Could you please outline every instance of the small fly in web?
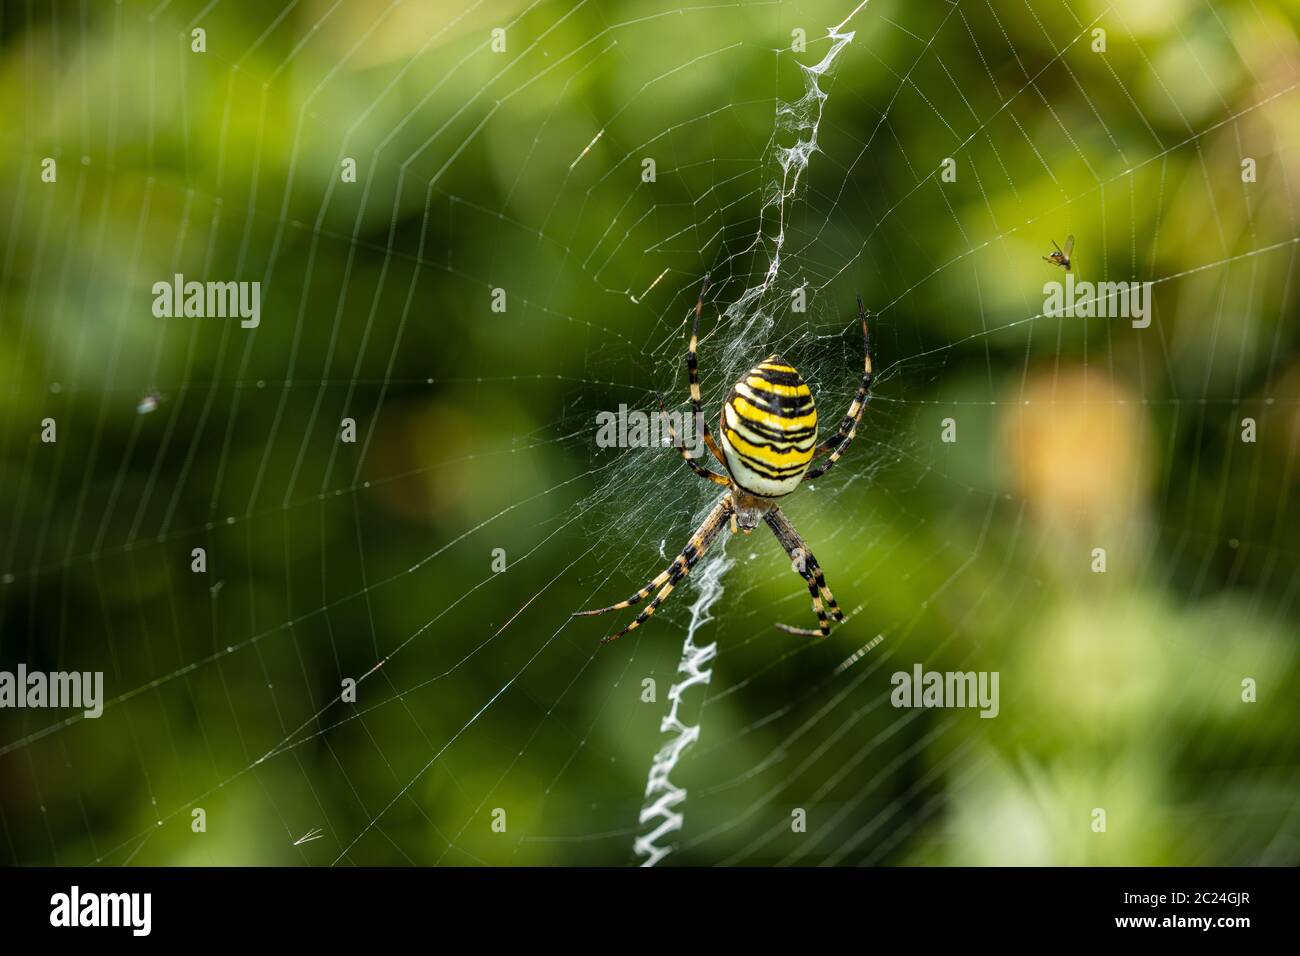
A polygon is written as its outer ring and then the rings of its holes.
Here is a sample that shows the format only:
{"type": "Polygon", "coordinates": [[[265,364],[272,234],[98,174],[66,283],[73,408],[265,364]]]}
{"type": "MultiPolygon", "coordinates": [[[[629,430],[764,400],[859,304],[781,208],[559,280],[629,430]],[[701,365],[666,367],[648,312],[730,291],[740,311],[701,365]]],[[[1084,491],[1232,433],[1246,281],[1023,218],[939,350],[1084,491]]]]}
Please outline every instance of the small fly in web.
{"type": "Polygon", "coordinates": [[[1055,251],[1048,256],[1042,257],[1045,262],[1060,266],[1068,273],[1071,269],[1071,258],[1075,240],[1073,235],[1068,235],[1063,249],[1053,241],[1055,251]]]}
{"type": "Polygon", "coordinates": [[[293,846],[299,846],[324,837],[323,828],[316,827],[310,830],[305,834],[294,841],[293,846]]]}
{"type": "Polygon", "coordinates": [[[136,410],[139,415],[144,415],[149,414],[156,410],[164,398],[157,389],[150,388],[137,404],[136,410]]]}
{"type": "MultiPolygon", "coordinates": [[[[686,360],[692,408],[706,447],[727,472],[719,475],[698,463],[689,447],[679,446],[683,459],[695,474],[727,489],[683,550],[665,570],[628,599],[605,608],[575,612],[575,616],[597,615],[636,605],[658,589],[655,598],[619,633],[603,638],[602,644],[615,640],[647,621],[689,572],[729,521],[732,533],[742,529],[747,535],[764,520],[792,560],[792,567],[805,579],[819,623],[818,630],[776,625],[789,633],[825,637],[830,633],[830,619],[840,622],[844,617],[812,552],[778,506],[778,499],[794,491],[802,481],[816,479],[831,469],[853,440],[870,396],[873,370],[867,319],[860,296],[857,305],[863,333],[864,371],[858,391],[834,436],[817,445],[817,415],[811,391],[796,369],[775,353],[753,367],[731,388],[719,417],[720,442],[714,438],[703,415],[697,363],[698,327],[709,280],[706,275],[696,306],[686,360]],[[812,460],[826,453],[830,457],[810,469],[812,460]]],[[[661,399],[660,408],[674,445],[678,444],[661,399]]]]}

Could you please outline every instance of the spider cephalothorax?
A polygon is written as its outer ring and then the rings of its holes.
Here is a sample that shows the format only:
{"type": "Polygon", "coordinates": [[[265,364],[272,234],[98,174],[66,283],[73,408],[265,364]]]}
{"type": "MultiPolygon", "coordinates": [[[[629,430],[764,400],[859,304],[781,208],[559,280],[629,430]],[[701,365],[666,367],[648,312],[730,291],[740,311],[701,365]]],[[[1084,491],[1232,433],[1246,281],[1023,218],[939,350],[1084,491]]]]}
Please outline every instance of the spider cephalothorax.
{"type": "Polygon", "coordinates": [[[770,498],[752,495],[738,488],[731,490],[726,499],[731,503],[733,530],[740,530],[749,535],[763,521],[768,513],[777,506],[775,501],[770,498]]]}
{"type": "Polygon", "coordinates": [[[817,445],[817,415],[810,389],[794,367],[777,355],[771,355],[745,373],[729,392],[719,418],[720,443],[714,438],[703,415],[697,363],[698,325],[710,279],[706,276],[695,308],[687,361],[694,418],[701,425],[706,448],[728,472],[724,477],[699,464],[690,448],[679,448],[688,466],[698,475],[728,489],[671,565],[635,594],[616,605],[575,614],[595,615],[636,605],[658,589],[656,596],[626,628],[602,641],[609,642],[646,622],[697,562],[725,526],[748,533],[765,520],[792,560],[792,566],[806,580],[820,627],[815,631],[778,624],[790,633],[828,636],[831,618],[837,621],[844,619],[818,563],[775,500],[793,491],[803,480],[819,477],[830,469],[852,441],[871,393],[872,363],[866,315],[859,297],[858,309],[864,336],[864,372],[858,391],[834,436],[817,445]],[[824,463],[810,468],[813,459],[829,453],[824,463]]]}

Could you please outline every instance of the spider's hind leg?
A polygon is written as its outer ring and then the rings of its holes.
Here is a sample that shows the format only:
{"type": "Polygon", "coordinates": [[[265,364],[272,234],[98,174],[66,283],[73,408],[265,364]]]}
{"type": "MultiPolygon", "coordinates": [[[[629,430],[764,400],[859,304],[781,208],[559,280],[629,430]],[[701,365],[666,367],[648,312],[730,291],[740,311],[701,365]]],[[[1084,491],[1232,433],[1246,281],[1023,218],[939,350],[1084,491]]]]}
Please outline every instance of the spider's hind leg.
{"type": "Polygon", "coordinates": [[[604,608],[574,612],[573,616],[591,616],[622,609],[638,603],[658,588],[660,592],[631,623],[616,634],[604,638],[601,643],[609,643],[638,627],[651,617],[662,603],[668,598],[681,579],[687,575],[725,525],[733,507],[729,495],[723,497],[712,510],[684,548],[669,566],[648,584],[626,600],[604,608]]]}
{"type": "Polygon", "coordinates": [[[792,524],[779,508],[774,508],[764,517],[792,560],[792,565],[806,581],[819,625],[817,630],[797,628],[782,624],[776,626],[790,633],[812,636],[828,636],[830,631],[830,618],[837,622],[844,620],[844,615],[827,584],[824,574],[815,557],[792,524]]]}
{"type": "Polygon", "coordinates": [[[661,604],[669,597],[679,581],[688,573],[694,562],[693,560],[688,564],[676,567],[660,591],[645,609],[629,624],[615,634],[607,636],[601,639],[601,644],[607,644],[612,642],[638,627],[650,618],[661,604]]]}
{"type": "Polygon", "coordinates": [[[775,627],[792,634],[819,637],[828,637],[830,632],[830,625],[816,583],[812,578],[805,574],[815,613],[818,617],[819,626],[817,630],[802,628],[798,628],[778,622],[775,627]]]}

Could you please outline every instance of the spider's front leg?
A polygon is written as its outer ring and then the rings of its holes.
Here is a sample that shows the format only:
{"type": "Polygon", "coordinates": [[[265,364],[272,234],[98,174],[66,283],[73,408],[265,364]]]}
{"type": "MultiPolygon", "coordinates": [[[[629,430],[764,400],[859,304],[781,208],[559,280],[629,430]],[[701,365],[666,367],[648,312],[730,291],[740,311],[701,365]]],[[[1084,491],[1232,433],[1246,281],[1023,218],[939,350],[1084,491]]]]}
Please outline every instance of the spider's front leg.
{"type": "Polygon", "coordinates": [[[816,559],[792,524],[779,508],[774,508],[766,514],[765,519],[792,560],[792,566],[806,580],[819,625],[817,630],[798,628],[778,623],[777,627],[790,633],[811,636],[827,637],[831,630],[826,609],[830,610],[830,618],[837,622],[842,621],[844,616],[827,584],[823,572],[816,559]]]}
{"type": "Polygon", "coordinates": [[[675,430],[668,415],[662,396],[657,396],[663,423],[672,445],[679,448],[682,457],[688,466],[699,476],[727,488],[732,488],[732,483],[728,478],[713,472],[701,465],[695,460],[695,456],[685,444],[679,444],[675,430]]]}
{"type": "Polygon", "coordinates": [[[830,457],[822,464],[814,467],[805,473],[803,480],[808,481],[821,476],[830,470],[853,441],[864,411],[870,399],[870,391],[873,379],[873,367],[867,318],[860,295],[857,302],[863,332],[864,350],[864,373],[857,392],[836,434],[816,448],[814,458],[830,451],[830,457]]]}
{"type": "Polygon", "coordinates": [[[668,567],[643,588],[627,599],[609,607],[584,611],[574,612],[573,616],[593,616],[628,607],[638,603],[658,587],[659,592],[646,608],[627,626],[616,634],[603,638],[601,643],[609,643],[638,627],[651,617],[662,603],[668,598],[681,579],[687,575],[726,524],[733,508],[730,495],[726,495],[714,507],[685,547],[668,567]]]}
{"type": "Polygon", "coordinates": [[[703,297],[710,285],[710,277],[705,275],[694,311],[692,330],[687,353],[687,363],[691,404],[697,427],[702,433],[705,446],[721,464],[726,468],[726,460],[709,427],[702,410],[702,396],[700,388],[697,357],[699,324],[703,306],[703,297]]]}

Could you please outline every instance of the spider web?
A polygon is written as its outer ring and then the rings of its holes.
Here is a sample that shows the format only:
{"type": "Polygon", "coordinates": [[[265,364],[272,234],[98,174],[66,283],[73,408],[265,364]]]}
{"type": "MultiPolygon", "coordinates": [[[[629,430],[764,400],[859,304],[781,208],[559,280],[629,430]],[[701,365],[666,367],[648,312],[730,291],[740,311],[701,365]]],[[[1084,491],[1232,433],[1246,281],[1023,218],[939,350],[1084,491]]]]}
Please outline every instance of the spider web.
{"type": "Polygon", "coordinates": [[[1297,855],[1294,487],[1300,383],[1295,347],[1298,50],[1295,23],[1264,3],[1170,2],[1158,15],[1099,3],[518,4],[511,7],[325,3],[214,3],[4,8],[2,95],[14,104],[6,171],[0,436],[0,665],[105,671],[107,706],[97,721],[48,711],[0,712],[1,851],[15,864],[1041,863],[1295,863],[1297,855]],[[847,616],[825,642],[791,637],[773,623],[812,624],[806,588],[770,535],[724,536],[650,623],[610,647],[596,643],[627,620],[569,618],[627,595],[668,563],[719,495],[664,448],[596,448],[598,412],[686,402],[686,328],[704,273],[710,274],[699,358],[707,410],[754,360],[777,351],[799,367],[827,423],[839,420],[862,374],[854,295],[870,310],[878,377],[858,439],[833,471],[782,504],[815,551],[847,616]],[[1044,316],[1042,253],[1070,233],[1080,278],[1153,282],[1152,323],[1044,316]],[[262,282],[262,324],[153,318],[146,289],[170,275],[262,282]],[[890,673],[925,667],[1002,673],[1000,716],[890,706],[890,673]],[[1259,703],[1240,703],[1241,678],[1259,681],[1259,703]],[[46,415],[59,421],[55,445],[35,437],[46,415]],[[38,178],[45,156],[58,159],[57,185],[38,178]],[[135,407],[155,387],[164,400],[149,416],[135,407]],[[1239,441],[1242,417],[1257,421],[1259,442],[1239,441]],[[1113,821],[1103,836],[1088,827],[1097,806],[1113,821]],[[1073,440],[1071,469],[1051,457],[1073,440]]]}

